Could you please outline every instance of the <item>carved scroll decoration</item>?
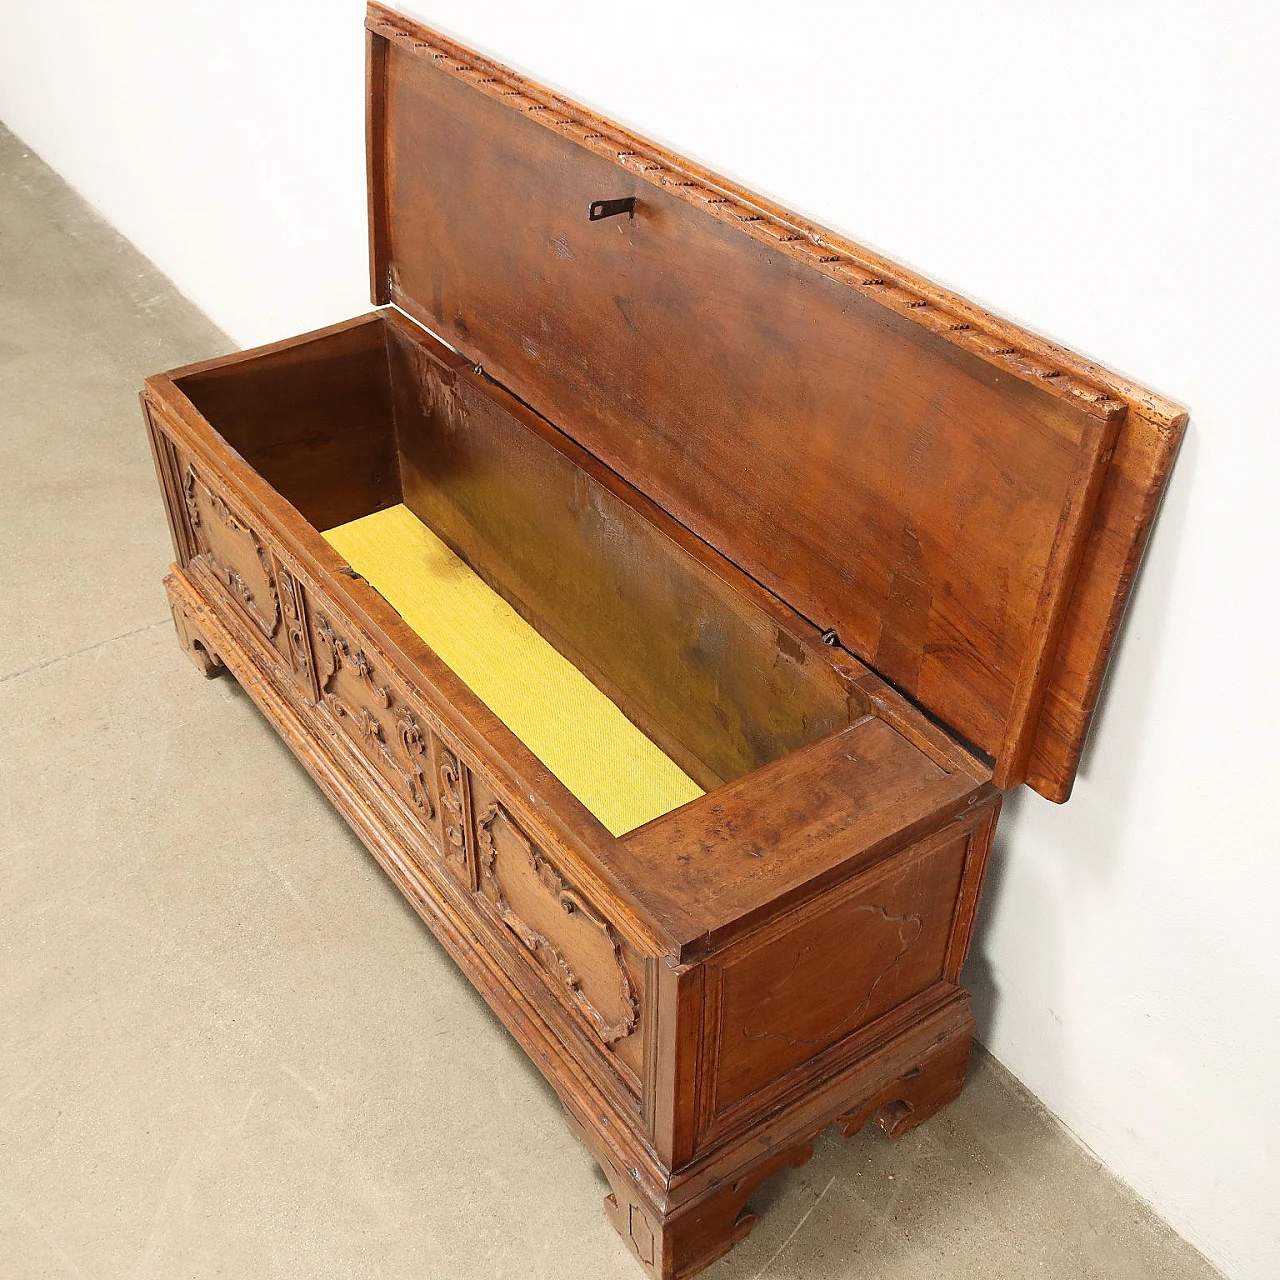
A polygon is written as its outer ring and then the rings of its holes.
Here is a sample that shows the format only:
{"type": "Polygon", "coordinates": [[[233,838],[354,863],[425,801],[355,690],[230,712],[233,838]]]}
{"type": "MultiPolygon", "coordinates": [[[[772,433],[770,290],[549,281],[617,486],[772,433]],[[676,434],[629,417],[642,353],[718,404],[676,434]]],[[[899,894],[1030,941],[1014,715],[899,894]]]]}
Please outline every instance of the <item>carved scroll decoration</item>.
{"type": "Polygon", "coordinates": [[[339,672],[346,669],[360,681],[378,707],[391,711],[394,700],[391,689],[377,682],[372,664],[362,649],[353,649],[349,641],[337,633],[327,617],[317,615],[315,630],[327,655],[328,673],[319,673],[321,697],[339,722],[347,726],[350,734],[399,784],[424,821],[433,821],[435,814],[421,761],[427,760],[427,734],[408,707],[399,704],[394,707],[393,733],[404,755],[397,754],[388,740],[388,729],[375,710],[361,703],[353,705],[335,687],[339,672]]]}
{"type": "Polygon", "coordinates": [[[619,938],[612,924],[595,910],[540,851],[529,842],[501,804],[491,803],[476,822],[480,872],[493,892],[493,901],[503,921],[530,952],[546,959],[578,1007],[586,1014],[605,1045],[612,1045],[635,1032],[639,1021],[640,1003],[626,967],[619,938]],[[586,921],[600,932],[609,945],[616,966],[623,1013],[620,1018],[611,1022],[584,993],[581,980],[561,950],[545,935],[522,918],[510,906],[496,868],[498,851],[492,829],[499,817],[510,828],[538,880],[565,914],[586,921]]]}
{"type": "Polygon", "coordinates": [[[426,734],[410,711],[401,706],[396,709],[395,728],[403,753],[400,771],[410,798],[426,821],[434,820],[435,814],[421,762],[429,760],[428,740],[426,734]]]}
{"type": "Polygon", "coordinates": [[[359,678],[380,706],[388,710],[393,702],[389,688],[377,684],[374,678],[372,665],[362,649],[357,649],[354,655],[348,641],[334,630],[327,618],[320,616],[317,623],[317,632],[324,642],[329,655],[329,672],[322,682],[322,689],[325,694],[337,697],[332,691],[332,686],[340,670],[347,669],[359,678]]]}
{"type": "Polygon", "coordinates": [[[186,472],[183,488],[183,495],[190,523],[193,529],[200,529],[202,522],[198,504],[196,499],[195,490],[198,480],[193,468],[189,466],[186,472]]]}
{"type": "Polygon", "coordinates": [[[275,577],[283,616],[288,659],[293,670],[306,681],[310,681],[311,665],[311,654],[307,633],[301,587],[289,569],[277,560],[275,577]]]}
{"type": "Polygon", "coordinates": [[[462,792],[462,770],[457,758],[449,748],[438,742],[439,764],[438,768],[440,808],[445,841],[445,852],[466,860],[466,832],[465,813],[462,792]]]}
{"type": "Polygon", "coordinates": [[[267,639],[274,639],[280,623],[281,609],[273,568],[266,548],[256,531],[241,522],[230,509],[226,502],[197,476],[194,467],[188,464],[183,486],[184,500],[198,554],[214,575],[240,604],[253,622],[267,639]],[[268,600],[265,604],[259,602],[239,571],[218,556],[204,525],[196,487],[203,491],[210,512],[230,536],[248,541],[263,571],[268,600]]]}

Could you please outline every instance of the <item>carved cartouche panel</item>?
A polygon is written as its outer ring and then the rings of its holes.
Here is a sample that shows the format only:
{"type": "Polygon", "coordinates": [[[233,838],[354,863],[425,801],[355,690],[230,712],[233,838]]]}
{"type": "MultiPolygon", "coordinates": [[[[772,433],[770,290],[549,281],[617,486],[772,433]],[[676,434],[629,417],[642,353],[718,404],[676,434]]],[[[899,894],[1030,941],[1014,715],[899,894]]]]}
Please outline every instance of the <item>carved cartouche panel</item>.
{"type": "Polygon", "coordinates": [[[273,641],[281,624],[281,609],[270,555],[261,537],[201,478],[192,464],[187,463],[182,480],[183,499],[196,556],[223,587],[265,639],[273,641]]]}
{"type": "Polygon", "coordinates": [[[432,845],[436,846],[434,789],[430,782],[430,735],[406,700],[390,688],[356,639],[349,638],[344,626],[318,607],[311,618],[310,638],[314,650],[319,701],[369,762],[394,788],[420,823],[432,845]]]}
{"type": "Polygon", "coordinates": [[[623,1043],[634,1038],[638,1049],[642,991],[627,961],[625,944],[609,920],[520,829],[500,800],[477,786],[475,808],[476,849],[481,893],[514,936],[548,974],[552,988],[587,1020],[598,1039],[629,1062],[633,1055],[623,1051],[623,1043]]]}
{"type": "Polygon", "coordinates": [[[873,872],[792,913],[757,935],[727,949],[708,964],[708,980],[720,995],[710,1005],[720,1011],[712,1112],[720,1112],[810,1059],[941,980],[970,836],[966,834],[916,855],[908,851],[895,857],[887,870],[873,872]]]}

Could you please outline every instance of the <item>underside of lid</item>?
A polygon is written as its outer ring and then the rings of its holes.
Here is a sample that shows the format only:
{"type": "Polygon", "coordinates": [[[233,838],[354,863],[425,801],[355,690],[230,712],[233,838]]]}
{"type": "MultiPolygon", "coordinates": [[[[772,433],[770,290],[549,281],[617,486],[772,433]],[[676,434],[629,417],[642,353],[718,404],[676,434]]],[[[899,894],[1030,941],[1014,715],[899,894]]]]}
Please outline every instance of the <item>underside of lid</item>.
{"type": "Polygon", "coordinates": [[[375,302],[393,302],[445,339],[703,538],[993,759],[999,786],[1027,782],[1052,800],[1066,799],[1122,608],[1186,420],[1182,410],[677,157],[378,5],[369,6],[369,173],[371,264],[375,302]]]}

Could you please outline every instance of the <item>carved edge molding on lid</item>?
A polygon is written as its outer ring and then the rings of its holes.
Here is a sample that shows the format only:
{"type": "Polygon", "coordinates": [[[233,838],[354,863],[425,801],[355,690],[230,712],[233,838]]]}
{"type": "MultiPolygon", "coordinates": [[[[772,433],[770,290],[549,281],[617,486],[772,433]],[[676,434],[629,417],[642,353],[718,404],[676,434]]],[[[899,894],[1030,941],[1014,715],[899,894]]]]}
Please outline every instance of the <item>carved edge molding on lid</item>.
{"type": "Polygon", "coordinates": [[[640,1003],[627,970],[619,937],[612,924],[590,905],[565,879],[548,858],[532,845],[501,804],[493,802],[476,819],[480,872],[494,894],[493,902],[502,919],[526,948],[535,955],[545,954],[552,961],[552,967],[577,1005],[588,1017],[602,1041],[610,1046],[630,1036],[639,1025],[640,1003]],[[500,817],[519,843],[538,880],[567,915],[585,919],[601,933],[611,948],[618,975],[624,1015],[613,1023],[598,1009],[582,989],[581,980],[558,947],[542,933],[530,925],[511,908],[496,868],[498,851],[493,834],[493,825],[500,817]]]}
{"type": "Polygon", "coordinates": [[[1166,430],[1175,430],[1180,408],[1054,344],[997,318],[858,245],[753,200],[727,183],[719,185],[711,175],[682,165],[677,159],[498,63],[477,55],[378,4],[369,4],[366,28],[421,57],[432,59],[440,69],[609,160],[643,180],[728,223],[786,256],[801,262],[943,337],[946,341],[1082,407],[1093,415],[1105,419],[1124,412],[1126,400],[1141,406],[1166,430]]]}

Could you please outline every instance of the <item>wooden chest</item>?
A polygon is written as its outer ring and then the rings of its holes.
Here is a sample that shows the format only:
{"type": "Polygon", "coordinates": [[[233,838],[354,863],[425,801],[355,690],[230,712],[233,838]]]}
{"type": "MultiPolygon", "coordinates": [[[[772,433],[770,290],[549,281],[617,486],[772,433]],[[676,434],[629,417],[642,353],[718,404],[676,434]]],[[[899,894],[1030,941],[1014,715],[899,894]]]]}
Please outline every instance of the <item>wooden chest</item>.
{"type": "Polygon", "coordinates": [[[973,1023],[960,981],[1003,789],[1025,783],[1057,802],[1067,798],[1111,643],[1186,417],[1179,408],[1032,336],[375,4],[367,14],[369,199],[374,312],[321,331],[148,379],[142,399],[178,560],[166,581],[180,640],[205,673],[233,672],[546,1076],[609,1180],[608,1213],[641,1262],[665,1280],[699,1271],[751,1229],[747,1199],[774,1170],[803,1161],[827,1124],[852,1132],[874,1118],[893,1136],[923,1121],[961,1090],[973,1023]]]}

